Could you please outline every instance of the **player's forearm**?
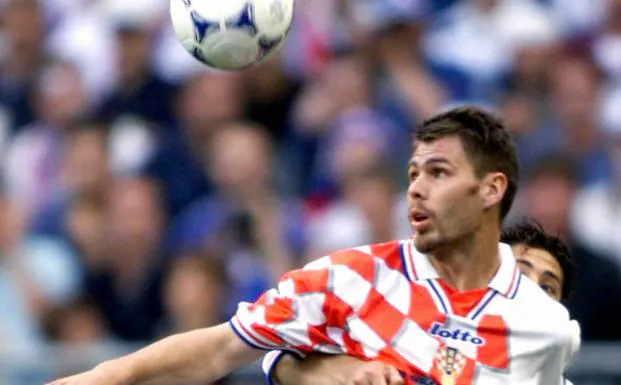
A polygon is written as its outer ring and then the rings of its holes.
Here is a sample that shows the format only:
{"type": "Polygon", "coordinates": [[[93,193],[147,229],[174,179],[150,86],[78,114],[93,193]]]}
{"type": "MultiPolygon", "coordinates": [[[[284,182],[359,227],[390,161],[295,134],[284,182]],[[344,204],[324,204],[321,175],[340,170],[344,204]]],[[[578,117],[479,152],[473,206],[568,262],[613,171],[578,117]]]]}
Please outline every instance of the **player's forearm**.
{"type": "Polygon", "coordinates": [[[235,336],[229,325],[224,324],[215,327],[193,331],[168,337],[132,354],[122,358],[101,364],[107,372],[115,372],[123,378],[118,384],[129,385],[186,385],[210,383],[247,364],[260,356],[261,352],[251,349],[235,336]]]}
{"type": "Polygon", "coordinates": [[[274,375],[274,380],[281,385],[345,385],[350,377],[351,373],[364,362],[356,358],[344,355],[334,356],[317,354],[310,356],[303,360],[298,360],[288,355],[282,358],[275,368],[274,375]]]}

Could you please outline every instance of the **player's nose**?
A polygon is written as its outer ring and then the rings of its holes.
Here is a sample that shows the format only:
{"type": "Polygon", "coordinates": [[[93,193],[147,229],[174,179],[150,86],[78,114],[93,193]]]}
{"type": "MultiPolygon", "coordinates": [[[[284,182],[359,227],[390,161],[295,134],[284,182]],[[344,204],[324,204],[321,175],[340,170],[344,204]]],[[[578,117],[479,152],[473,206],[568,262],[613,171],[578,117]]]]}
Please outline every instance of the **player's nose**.
{"type": "Polygon", "coordinates": [[[422,200],[427,198],[428,193],[428,189],[425,182],[423,177],[420,176],[410,181],[407,192],[410,198],[416,200],[422,200]]]}

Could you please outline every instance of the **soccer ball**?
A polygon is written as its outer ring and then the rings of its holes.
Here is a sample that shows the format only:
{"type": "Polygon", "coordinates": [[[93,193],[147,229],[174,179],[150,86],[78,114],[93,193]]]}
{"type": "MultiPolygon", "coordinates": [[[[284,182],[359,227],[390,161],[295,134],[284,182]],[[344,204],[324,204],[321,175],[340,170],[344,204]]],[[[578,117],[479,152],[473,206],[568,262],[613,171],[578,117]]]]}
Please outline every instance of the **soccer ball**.
{"type": "Polygon", "coordinates": [[[203,63],[211,67],[226,70],[237,70],[249,67],[258,63],[279,49],[292,25],[294,0],[170,0],[170,9],[173,28],[178,39],[187,52],[203,63]]]}

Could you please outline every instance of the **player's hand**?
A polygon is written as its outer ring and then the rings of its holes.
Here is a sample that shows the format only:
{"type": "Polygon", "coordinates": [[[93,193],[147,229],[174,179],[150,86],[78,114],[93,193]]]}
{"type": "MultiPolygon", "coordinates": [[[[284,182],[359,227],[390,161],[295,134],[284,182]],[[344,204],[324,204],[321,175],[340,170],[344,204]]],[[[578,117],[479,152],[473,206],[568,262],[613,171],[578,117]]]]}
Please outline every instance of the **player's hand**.
{"type": "Polygon", "coordinates": [[[404,380],[396,368],[376,361],[377,362],[368,362],[360,365],[355,371],[353,375],[346,385],[403,385],[405,384],[404,380]]]}

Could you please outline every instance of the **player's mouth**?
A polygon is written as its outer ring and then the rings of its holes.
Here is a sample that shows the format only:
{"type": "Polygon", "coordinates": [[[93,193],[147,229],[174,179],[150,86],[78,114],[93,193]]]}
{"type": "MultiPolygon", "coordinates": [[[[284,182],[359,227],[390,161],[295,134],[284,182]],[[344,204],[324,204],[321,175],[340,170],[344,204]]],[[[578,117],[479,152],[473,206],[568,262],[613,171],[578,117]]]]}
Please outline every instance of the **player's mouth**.
{"type": "Polygon", "coordinates": [[[428,212],[421,210],[412,210],[409,214],[409,218],[411,226],[416,232],[420,232],[425,230],[429,225],[431,221],[431,216],[428,212]]]}

